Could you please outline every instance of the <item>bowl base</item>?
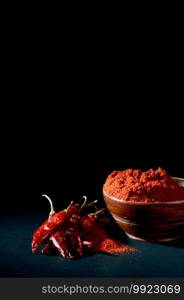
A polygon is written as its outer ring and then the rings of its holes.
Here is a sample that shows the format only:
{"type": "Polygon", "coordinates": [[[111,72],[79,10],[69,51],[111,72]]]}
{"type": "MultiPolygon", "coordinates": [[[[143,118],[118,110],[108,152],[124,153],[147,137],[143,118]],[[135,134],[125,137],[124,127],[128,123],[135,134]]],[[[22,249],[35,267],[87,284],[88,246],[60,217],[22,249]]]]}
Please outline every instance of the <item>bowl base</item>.
{"type": "Polygon", "coordinates": [[[179,239],[183,237],[184,237],[183,233],[182,235],[175,236],[177,237],[167,238],[160,238],[156,239],[142,238],[132,235],[126,232],[125,232],[128,237],[135,240],[150,242],[168,242],[179,239]]]}

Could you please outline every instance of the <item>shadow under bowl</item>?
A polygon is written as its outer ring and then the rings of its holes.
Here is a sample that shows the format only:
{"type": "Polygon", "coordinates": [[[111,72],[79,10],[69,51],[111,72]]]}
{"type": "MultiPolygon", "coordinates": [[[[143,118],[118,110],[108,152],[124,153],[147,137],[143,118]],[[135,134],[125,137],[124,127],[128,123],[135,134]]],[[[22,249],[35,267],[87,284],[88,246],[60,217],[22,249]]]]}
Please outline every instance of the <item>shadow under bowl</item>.
{"type": "MultiPolygon", "coordinates": [[[[155,242],[164,242],[173,240],[181,238],[183,236],[184,238],[184,200],[168,202],[154,202],[150,203],[138,202],[131,202],[122,200],[112,197],[108,195],[103,191],[104,200],[108,209],[112,215],[116,222],[125,232],[130,238],[146,241],[155,242]]],[[[179,178],[173,177],[180,185],[184,186],[184,178],[179,178]]]]}

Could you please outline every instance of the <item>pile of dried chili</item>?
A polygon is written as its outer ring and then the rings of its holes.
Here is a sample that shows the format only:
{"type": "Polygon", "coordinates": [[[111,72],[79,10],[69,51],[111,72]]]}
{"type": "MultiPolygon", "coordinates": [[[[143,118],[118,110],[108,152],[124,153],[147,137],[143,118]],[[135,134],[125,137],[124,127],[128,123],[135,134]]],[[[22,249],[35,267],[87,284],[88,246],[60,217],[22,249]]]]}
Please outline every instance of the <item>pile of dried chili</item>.
{"type": "Polygon", "coordinates": [[[104,185],[103,190],[106,194],[112,197],[127,201],[138,202],[143,202],[147,203],[154,202],[166,202],[171,201],[184,200],[184,187],[180,186],[173,178],[169,176],[167,172],[161,168],[159,168],[156,170],[151,169],[145,172],[138,170],[129,169],[122,171],[114,171],[108,176],[104,185]]]}
{"type": "Polygon", "coordinates": [[[99,217],[104,210],[104,209],[97,210],[96,212],[90,213],[85,213],[85,211],[94,205],[96,201],[86,205],[86,196],[84,202],[81,206],[72,203],[65,209],[56,213],[55,213],[51,199],[47,195],[43,195],[49,200],[51,207],[51,211],[47,220],[33,233],[32,248],[32,252],[35,253],[43,242],[47,244],[42,249],[42,254],[52,254],[52,252],[56,250],[65,258],[73,259],[100,252],[111,254],[120,254],[126,252],[132,252],[135,250],[117,240],[116,236],[112,236],[116,232],[112,230],[115,225],[109,216],[105,216],[99,217]]]}

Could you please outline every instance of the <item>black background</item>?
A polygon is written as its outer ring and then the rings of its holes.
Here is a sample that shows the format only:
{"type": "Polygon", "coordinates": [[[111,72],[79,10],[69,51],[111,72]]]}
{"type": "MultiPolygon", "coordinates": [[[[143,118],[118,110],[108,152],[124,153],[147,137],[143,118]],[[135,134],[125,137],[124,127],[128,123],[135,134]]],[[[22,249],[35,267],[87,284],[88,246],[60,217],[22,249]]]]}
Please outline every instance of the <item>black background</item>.
{"type": "Polygon", "coordinates": [[[70,200],[79,201],[84,193],[91,198],[102,198],[101,191],[106,176],[115,169],[136,168],[147,169],[160,166],[168,170],[171,175],[184,177],[183,164],[183,110],[182,106],[183,92],[181,57],[183,57],[180,32],[180,18],[177,19],[174,27],[169,15],[156,10],[157,20],[150,13],[141,18],[137,11],[127,11],[127,19],[124,13],[112,20],[105,8],[97,13],[96,20],[88,14],[77,15],[75,9],[67,11],[61,16],[50,18],[43,8],[34,16],[22,15],[12,24],[7,21],[2,33],[3,45],[2,87],[1,132],[1,156],[2,194],[1,209],[16,211],[45,209],[45,203],[40,197],[42,193],[48,193],[53,199],[56,206],[60,207],[70,200]]]}
{"type": "Polygon", "coordinates": [[[182,97],[183,93],[180,72],[180,41],[176,39],[175,33],[169,32],[175,40],[175,49],[171,48],[170,41],[167,37],[146,35],[146,41],[144,36],[134,30],[131,36],[126,36],[127,41],[122,49],[121,42],[114,33],[108,31],[114,43],[109,44],[107,37],[101,34],[101,38],[90,35],[91,27],[86,35],[84,27],[81,23],[81,29],[78,33],[74,27],[68,35],[64,29],[62,39],[58,40],[53,32],[44,33],[34,37],[29,34],[32,29],[28,27],[24,38],[12,29],[9,37],[12,47],[5,43],[4,49],[7,57],[2,84],[4,88],[5,99],[2,110],[1,145],[3,152],[1,156],[2,194],[1,208],[5,210],[19,211],[23,210],[28,211],[47,210],[48,206],[41,197],[41,193],[47,193],[53,200],[58,209],[73,200],[77,202],[81,201],[82,195],[87,195],[91,200],[95,198],[102,200],[102,186],[108,174],[114,170],[119,170],[129,168],[138,168],[145,170],[152,168],[163,167],[173,176],[184,177],[183,147],[183,118],[182,97]],[[48,46],[48,36],[52,42],[48,46]]]}
{"type": "Polygon", "coordinates": [[[47,210],[48,206],[45,200],[40,197],[42,193],[48,194],[53,200],[57,209],[62,208],[72,200],[80,202],[83,195],[87,195],[90,200],[97,199],[102,200],[102,186],[108,174],[114,170],[120,170],[128,168],[138,168],[145,170],[152,168],[163,167],[173,176],[184,177],[182,108],[178,100],[179,96],[175,88],[165,94],[164,99],[160,97],[161,90],[152,86],[148,87],[147,82],[137,91],[138,85],[127,88],[125,91],[115,90],[115,81],[107,92],[110,81],[103,83],[104,96],[99,97],[100,90],[90,85],[86,87],[85,81],[80,87],[80,91],[84,89],[81,101],[79,90],[73,89],[73,94],[67,97],[66,92],[68,85],[64,93],[44,92],[43,100],[35,99],[37,90],[30,91],[29,99],[22,103],[16,103],[17,116],[12,107],[12,116],[11,125],[5,133],[5,154],[2,158],[2,163],[6,165],[3,171],[3,188],[5,192],[1,208],[15,211],[26,210],[47,210]],[[127,90],[130,88],[134,89],[134,94],[129,95],[127,90]],[[140,96],[143,91],[145,96],[140,96]]]}

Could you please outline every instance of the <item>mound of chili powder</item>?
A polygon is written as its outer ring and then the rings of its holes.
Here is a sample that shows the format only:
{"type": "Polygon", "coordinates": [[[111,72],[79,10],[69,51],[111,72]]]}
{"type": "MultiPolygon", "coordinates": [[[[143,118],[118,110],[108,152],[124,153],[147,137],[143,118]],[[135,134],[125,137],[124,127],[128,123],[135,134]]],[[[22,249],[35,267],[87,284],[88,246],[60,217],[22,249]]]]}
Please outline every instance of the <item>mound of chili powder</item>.
{"type": "Polygon", "coordinates": [[[92,246],[90,249],[90,253],[100,253],[100,252],[109,254],[114,255],[121,255],[125,253],[130,254],[136,253],[137,249],[132,247],[131,247],[124,242],[122,231],[118,228],[113,219],[105,218],[104,218],[99,222],[97,221],[93,226],[90,231],[86,235],[86,239],[92,241],[92,246]]]}
{"type": "Polygon", "coordinates": [[[108,195],[122,200],[136,202],[147,202],[145,203],[154,202],[164,202],[171,201],[184,200],[184,187],[179,186],[168,174],[166,171],[161,168],[159,168],[156,170],[151,169],[145,172],[138,170],[129,169],[122,171],[115,171],[110,174],[107,178],[105,183],[103,187],[103,191],[108,195]]]}

